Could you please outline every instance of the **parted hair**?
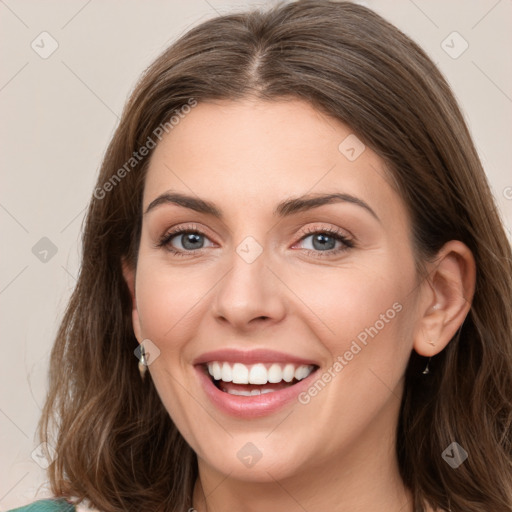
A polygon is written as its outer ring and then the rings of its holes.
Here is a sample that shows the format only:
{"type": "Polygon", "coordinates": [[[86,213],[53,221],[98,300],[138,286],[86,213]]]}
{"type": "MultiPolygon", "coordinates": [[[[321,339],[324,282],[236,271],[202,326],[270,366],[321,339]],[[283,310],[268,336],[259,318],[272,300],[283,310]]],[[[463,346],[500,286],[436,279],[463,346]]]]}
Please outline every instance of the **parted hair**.
{"type": "Polygon", "coordinates": [[[426,505],[454,512],[512,512],[512,254],[505,230],[469,131],[449,85],[425,52],[401,31],[368,8],[349,2],[303,0],[214,17],[192,28],[165,50],[143,73],[126,104],[118,126],[107,149],[83,224],[79,278],[65,311],[51,353],[48,393],[39,425],[40,439],[56,450],[47,472],[54,495],[88,503],[104,512],[132,511],[185,512],[192,506],[192,490],[198,474],[196,455],[177,429],[164,406],[150,377],[141,382],[134,351],[138,346],[131,320],[132,299],[122,272],[122,259],[135,268],[141,229],[143,184],[152,150],[133,165],[125,165],[185,104],[252,97],[267,101],[305,100],[322,112],[344,123],[383,160],[406,206],[412,225],[411,239],[419,276],[426,263],[450,240],[460,240],[472,250],[477,269],[475,294],[468,315],[446,348],[430,360],[430,376],[421,375],[426,359],[413,351],[408,362],[396,436],[396,455],[404,483],[413,493],[415,512],[423,512],[426,505]],[[440,455],[454,441],[467,451],[469,457],[455,470],[440,455]]]}

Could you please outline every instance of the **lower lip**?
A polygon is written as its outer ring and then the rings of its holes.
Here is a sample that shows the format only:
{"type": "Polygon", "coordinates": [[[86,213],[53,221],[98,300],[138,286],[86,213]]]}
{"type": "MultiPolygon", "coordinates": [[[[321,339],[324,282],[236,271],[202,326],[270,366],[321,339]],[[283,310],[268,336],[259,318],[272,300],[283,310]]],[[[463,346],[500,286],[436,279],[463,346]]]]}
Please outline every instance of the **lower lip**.
{"type": "Polygon", "coordinates": [[[212,402],[222,411],[230,415],[238,417],[250,418],[259,417],[271,414],[290,403],[294,401],[298,401],[298,395],[307,389],[313,377],[317,372],[313,371],[308,377],[289,387],[274,392],[257,395],[245,396],[232,395],[217,388],[202,366],[195,367],[201,383],[206,393],[212,402]]]}

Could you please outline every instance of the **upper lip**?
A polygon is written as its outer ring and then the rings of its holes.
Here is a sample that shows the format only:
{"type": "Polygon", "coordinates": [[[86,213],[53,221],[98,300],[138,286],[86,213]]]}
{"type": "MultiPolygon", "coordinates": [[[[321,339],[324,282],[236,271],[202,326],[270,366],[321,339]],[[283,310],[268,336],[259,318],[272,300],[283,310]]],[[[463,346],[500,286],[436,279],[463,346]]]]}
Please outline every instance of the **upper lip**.
{"type": "Polygon", "coordinates": [[[313,365],[318,366],[318,363],[310,359],[303,358],[281,352],[265,349],[242,350],[238,349],[231,349],[227,348],[204,353],[197,357],[193,362],[194,365],[204,364],[215,361],[224,362],[238,362],[244,364],[267,363],[294,363],[298,365],[313,365]]]}

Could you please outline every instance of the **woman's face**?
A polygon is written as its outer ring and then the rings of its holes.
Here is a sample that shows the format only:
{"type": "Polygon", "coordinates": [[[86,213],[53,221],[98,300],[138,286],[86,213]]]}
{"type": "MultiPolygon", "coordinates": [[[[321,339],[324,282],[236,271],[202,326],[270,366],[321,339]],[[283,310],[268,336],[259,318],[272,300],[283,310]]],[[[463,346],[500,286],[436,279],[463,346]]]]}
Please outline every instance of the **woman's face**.
{"type": "Polygon", "coordinates": [[[145,181],[142,230],[135,283],[134,329],[139,342],[149,339],[150,373],[165,406],[180,432],[198,455],[200,467],[250,481],[268,481],[332,467],[333,463],[345,464],[352,458],[389,456],[396,429],[404,373],[412,348],[419,313],[422,305],[410,238],[410,222],[403,202],[388,181],[382,160],[352,134],[349,127],[322,114],[301,100],[270,102],[245,100],[236,102],[199,103],[168,133],[154,150],[145,181]],[[321,198],[336,194],[329,202],[321,198]]]}

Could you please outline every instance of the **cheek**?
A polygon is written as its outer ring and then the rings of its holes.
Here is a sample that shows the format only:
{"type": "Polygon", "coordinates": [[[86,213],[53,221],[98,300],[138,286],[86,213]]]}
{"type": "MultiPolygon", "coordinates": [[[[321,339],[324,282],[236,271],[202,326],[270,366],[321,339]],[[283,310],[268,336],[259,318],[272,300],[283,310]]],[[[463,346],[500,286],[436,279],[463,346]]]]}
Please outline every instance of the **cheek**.
{"type": "Polygon", "coordinates": [[[401,265],[391,261],[372,274],[359,275],[359,279],[347,279],[346,294],[338,298],[339,314],[335,328],[341,335],[338,342],[332,351],[335,358],[341,356],[347,382],[377,396],[382,390],[385,394],[391,389],[395,389],[400,383],[412,349],[413,309],[415,274],[414,267],[404,260],[401,265]]]}
{"type": "MultiPolygon", "coordinates": [[[[380,258],[375,258],[371,266],[366,266],[360,261],[353,265],[327,269],[322,273],[315,272],[310,275],[302,274],[290,282],[290,286],[302,300],[307,309],[303,308],[304,314],[310,318],[310,325],[317,325],[316,333],[318,338],[326,344],[334,357],[347,349],[347,342],[358,340],[363,344],[370,339],[387,338],[390,333],[400,330],[406,308],[406,302],[410,299],[414,284],[414,267],[407,262],[400,264],[384,256],[380,258]]],[[[389,342],[399,343],[399,339],[390,339],[389,342]]]]}
{"type": "Polygon", "coordinates": [[[137,308],[143,336],[164,345],[177,344],[180,338],[185,338],[190,329],[196,325],[195,312],[207,295],[212,286],[204,272],[199,276],[188,270],[184,270],[178,266],[173,267],[163,264],[153,258],[146,258],[142,255],[139,259],[139,264],[137,272],[137,308]]]}
{"type": "MultiPolygon", "coordinates": [[[[340,269],[337,279],[320,287],[316,284],[314,290],[325,290],[324,294],[310,292],[307,305],[320,316],[321,322],[310,317],[318,327],[315,331],[316,336],[330,352],[330,360],[318,378],[301,398],[305,415],[324,425],[332,425],[334,418],[345,418],[337,426],[340,435],[327,442],[322,449],[326,455],[336,448],[340,438],[351,439],[355,432],[360,432],[378,416],[383,407],[396,407],[396,397],[400,396],[400,385],[412,347],[411,329],[413,312],[410,302],[413,296],[414,268],[406,263],[402,266],[390,265],[374,266],[373,270],[365,269],[340,269]]],[[[306,282],[301,292],[306,293],[306,282]]]]}
{"type": "Polygon", "coordinates": [[[391,332],[390,327],[395,324],[403,307],[403,298],[398,285],[391,279],[347,279],[343,294],[336,294],[332,303],[336,310],[337,314],[333,316],[336,332],[342,335],[342,339],[358,340],[364,346],[369,339],[375,339],[382,334],[391,332]]]}

